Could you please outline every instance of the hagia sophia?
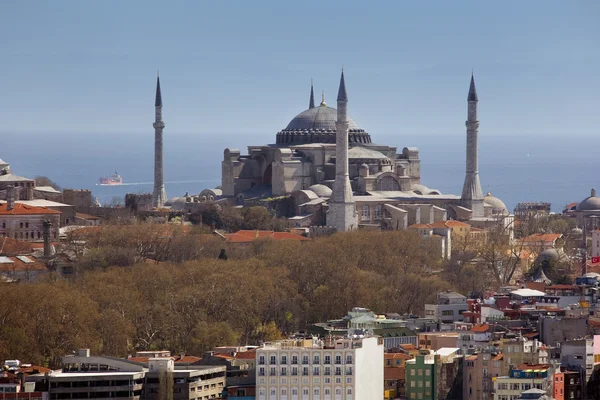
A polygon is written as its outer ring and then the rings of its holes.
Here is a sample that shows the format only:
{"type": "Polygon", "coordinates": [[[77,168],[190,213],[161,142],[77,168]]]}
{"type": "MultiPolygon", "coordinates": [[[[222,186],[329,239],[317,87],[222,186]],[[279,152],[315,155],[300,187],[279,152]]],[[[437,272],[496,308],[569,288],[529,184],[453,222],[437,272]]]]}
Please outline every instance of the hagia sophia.
{"type": "Polygon", "coordinates": [[[294,117],[285,128],[276,133],[273,144],[249,145],[247,154],[232,148],[225,149],[222,164],[222,187],[202,191],[197,198],[187,201],[227,201],[240,205],[249,204],[254,200],[286,197],[293,200],[293,212],[286,217],[294,227],[331,226],[339,230],[362,228],[404,229],[413,224],[427,224],[448,220],[464,221],[477,228],[501,225],[511,231],[513,218],[502,201],[490,195],[484,196],[479,179],[477,138],[478,134],[477,106],[478,100],[474,79],[472,75],[467,98],[466,173],[462,195],[443,193],[422,183],[419,148],[408,146],[399,151],[397,147],[377,143],[369,131],[358,125],[346,112],[346,106],[349,102],[344,77],[342,72],[336,108],[327,105],[324,98],[316,105],[313,87],[311,86],[308,108],[294,117]],[[334,223],[331,214],[336,203],[351,203],[354,215],[346,218],[353,220],[348,224],[334,223]],[[346,167],[350,193],[336,200],[336,181],[345,179],[335,172],[346,167]],[[344,138],[347,144],[339,143],[344,138]]]}

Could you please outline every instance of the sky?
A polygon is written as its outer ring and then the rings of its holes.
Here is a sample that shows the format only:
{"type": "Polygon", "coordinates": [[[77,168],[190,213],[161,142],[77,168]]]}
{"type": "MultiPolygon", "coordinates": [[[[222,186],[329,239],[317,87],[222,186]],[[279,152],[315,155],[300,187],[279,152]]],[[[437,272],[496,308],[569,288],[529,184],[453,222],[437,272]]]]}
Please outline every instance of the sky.
{"type": "Polygon", "coordinates": [[[197,136],[218,137],[252,135],[249,145],[273,140],[274,134],[308,106],[311,77],[318,97],[324,89],[326,103],[334,107],[340,71],[344,66],[349,100],[349,114],[372,135],[455,135],[463,141],[467,90],[473,69],[479,97],[480,134],[511,137],[525,135],[551,139],[598,136],[600,123],[600,1],[537,0],[492,2],[478,1],[198,1],[107,0],[103,1],[0,1],[0,39],[2,46],[0,97],[0,134],[24,132],[75,133],[81,137],[106,133],[129,135],[152,133],[156,71],[160,70],[166,129],[173,137],[197,136]]]}

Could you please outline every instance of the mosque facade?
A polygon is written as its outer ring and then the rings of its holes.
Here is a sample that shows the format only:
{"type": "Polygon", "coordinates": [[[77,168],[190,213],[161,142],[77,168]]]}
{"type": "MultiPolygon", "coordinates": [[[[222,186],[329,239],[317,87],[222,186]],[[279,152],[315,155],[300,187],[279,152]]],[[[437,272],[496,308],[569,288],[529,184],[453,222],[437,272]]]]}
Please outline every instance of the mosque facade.
{"type": "Polygon", "coordinates": [[[423,184],[421,178],[421,162],[418,148],[407,146],[398,151],[398,147],[374,143],[370,133],[350,117],[348,111],[349,102],[343,72],[337,99],[337,109],[327,105],[324,98],[316,105],[312,84],[308,108],[294,117],[285,128],[278,132],[273,144],[248,146],[247,154],[232,148],[225,149],[222,164],[222,186],[216,189],[207,189],[199,195],[198,201],[225,200],[241,205],[252,199],[289,197],[293,200],[294,210],[289,219],[291,225],[299,227],[326,226],[345,231],[361,227],[404,229],[413,224],[430,223],[451,219],[465,221],[478,228],[500,225],[512,229],[513,218],[502,201],[490,195],[483,196],[478,171],[478,128],[477,111],[478,99],[473,75],[471,79],[467,100],[466,143],[466,168],[462,195],[444,194],[423,184]]]}

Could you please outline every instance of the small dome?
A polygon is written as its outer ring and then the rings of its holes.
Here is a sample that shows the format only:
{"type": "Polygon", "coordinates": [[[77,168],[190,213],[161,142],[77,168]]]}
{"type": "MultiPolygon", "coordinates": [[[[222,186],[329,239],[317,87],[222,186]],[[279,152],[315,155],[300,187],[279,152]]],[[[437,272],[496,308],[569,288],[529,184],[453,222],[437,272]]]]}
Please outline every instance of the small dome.
{"type": "Polygon", "coordinates": [[[552,248],[551,249],[547,249],[542,251],[537,257],[535,262],[536,264],[540,264],[546,262],[556,262],[560,261],[562,257],[560,253],[556,250],[556,249],[552,248]]]}
{"type": "Polygon", "coordinates": [[[600,210],[600,197],[596,197],[596,191],[597,190],[593,189],[591,191],[591,195],[585,199],[577,205],[576,211],[591,211],[600,210]]]}
{"type": "Polygon", "coordinates": [[[169,207],[173,210],[179,211],[183,211],[185,209],[186,199],[185,197],[175,197],[170,199],[164,203],[164,206],[169,207]]]}
{"type": "Polygon", "coordinates": [[[332,191],[328,186],[321,184],[316,184],[311,186],[307,189],[313,191],[317,196],[322,197],[328,198],[331,197],[332,191]]]}
{"type": "Polygon", "coordinates": [[[369,166],[365,163],[364,163],[360,165],[360,168],[363,169],[369,169],[369,166]]]}
{"type": "Polygon", "coordinates": [[[491,195],[491,193],[487,193],[487,194],[484,198],[484,202],[492,207],[492,214],[499,214],[508,215],[509,213],[507,208],[503,201],[491,195]]]}

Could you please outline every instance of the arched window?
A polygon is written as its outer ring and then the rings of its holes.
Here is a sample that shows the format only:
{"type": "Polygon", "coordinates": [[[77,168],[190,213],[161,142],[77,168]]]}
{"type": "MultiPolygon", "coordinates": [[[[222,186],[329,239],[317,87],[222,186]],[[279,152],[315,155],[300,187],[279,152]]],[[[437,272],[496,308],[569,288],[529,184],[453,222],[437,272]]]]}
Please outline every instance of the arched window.
{"type": "Polygon", "coordinates": [[[370,221],[370,208],[368,204],[363,204],[361,207],[361,221],[370,221]]]}

